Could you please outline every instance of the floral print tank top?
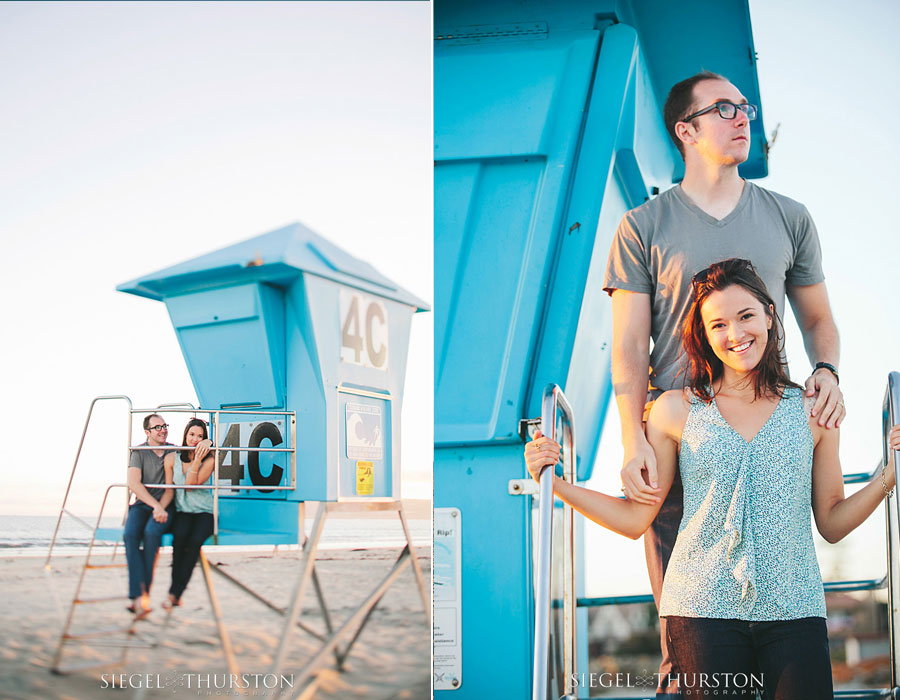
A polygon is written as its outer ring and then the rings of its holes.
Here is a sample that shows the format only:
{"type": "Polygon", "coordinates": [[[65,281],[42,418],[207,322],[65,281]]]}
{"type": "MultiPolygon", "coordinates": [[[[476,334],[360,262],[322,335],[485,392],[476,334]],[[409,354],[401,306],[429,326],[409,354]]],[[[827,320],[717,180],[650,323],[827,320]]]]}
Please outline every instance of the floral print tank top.
{"type": "Polygon", "coordinates": [[[814,443],[801,390],[788,387],[769,419],[749,443],[723,418],[714,400],[707,404],[692,396],[689,414],[683,431],[679,462],[684,491],[684,511],[674,549],[665,573],[659,615],[769,621],[826,616],[823,586],[814,548],[811,526],[812,463],[814,443]]]}

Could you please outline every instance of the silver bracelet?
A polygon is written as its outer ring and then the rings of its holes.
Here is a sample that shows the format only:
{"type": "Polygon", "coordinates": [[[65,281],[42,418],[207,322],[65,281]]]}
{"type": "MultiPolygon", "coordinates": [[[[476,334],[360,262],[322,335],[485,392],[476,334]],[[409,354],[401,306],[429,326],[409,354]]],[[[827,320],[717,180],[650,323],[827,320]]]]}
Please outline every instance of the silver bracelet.
{"type": "Polygon", "coordinates": [[[893,488],[889,491],[887,490],[885,477],[885,473],[887,466],[886,464],[882,470],[881,476],[882,486],[883,492],[886,498],[890,499],[893,493],[893,488]]]}

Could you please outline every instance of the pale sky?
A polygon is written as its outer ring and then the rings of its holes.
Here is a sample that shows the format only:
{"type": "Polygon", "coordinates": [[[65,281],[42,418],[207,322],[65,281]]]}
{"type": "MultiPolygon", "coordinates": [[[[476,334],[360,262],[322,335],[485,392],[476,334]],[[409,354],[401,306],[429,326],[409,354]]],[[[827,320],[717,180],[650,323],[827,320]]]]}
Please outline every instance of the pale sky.
{"type": "MultiPolygon", "coordinates": [[[[862,0],[851,7],[833,0],[749,0],[756,52],[764,123],[768,135],[781,125],[769,158],[769,177],[755,182],[804,203],[815,220],[822,245],[826,284],[841,337],[840,376],[849,416],[841,429],[841,459],[844,473],[873,469],[881,451],[881,408],[889,370],[900,371],[900,327],[896,305],[900,252],[894,179],[900,158],[900,134],[894,125],[900,106],[896,75],[900,75],[900,47],[895,36],[900,23],[900,5],[879,0],[862,0]]],[[[589,595],[649,592],[642,542],[631,542],[587,522],[587,552],[604,552],[602,557],[588,558],[586,581],[589,595]],[[611,576],[609,561],[615,561],[615,577],[611,576]]],[[[837,546],[823,544],[818,550],[824,580],[877,578],[885,574],[884,509],[877,510],[864,525],[837,546]]],[[[610,410],[592,486],[608,493],[618,493],[622,454],[618,420],[614,406],[610,410]]],[[[787,353],[793,377],[805,379],[811,370],[793,316],[787,311],[787,353]]]]}
{"type": "MultiPolygon", "coordinates": [[[[0,230],[6,267],[1,281],[6,314],[0,357],[0,385],[4,399],[0,413],[6,465],[0,474],[0,514],[55,514],[61,502],[90,400],[101,394],[128,394],[139,407],[196,398],[164,304],[114,291],[117,284],[298,220],[426,301],[432,302],[431,10],[427,2],[214,3],[0,3],[0,153],[0,230]]],[[[413,318],[402,427],[403,497],[430,498],[432,458],[432,314],[423,312],[413,318]]],[[[79,480],[85,512],[95,512],[102,486],[125,477],[126,423],[122,407],[108,406],[91,429],[79,480]]]]}

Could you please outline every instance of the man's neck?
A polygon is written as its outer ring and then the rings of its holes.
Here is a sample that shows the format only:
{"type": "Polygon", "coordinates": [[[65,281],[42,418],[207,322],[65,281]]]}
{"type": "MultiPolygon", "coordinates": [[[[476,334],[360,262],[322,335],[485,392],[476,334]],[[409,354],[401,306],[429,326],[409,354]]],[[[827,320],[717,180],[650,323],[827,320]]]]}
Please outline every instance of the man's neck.
{"type": "Polygon", "coordinates": [[[686,166],[685,176],[680,186],[685,195],[699,208],[714,218],[720,220],[728,216],[736,207],[741,197],[745,183],[738,173],[737,166],[726,166],[693,164],[686,166]]]}

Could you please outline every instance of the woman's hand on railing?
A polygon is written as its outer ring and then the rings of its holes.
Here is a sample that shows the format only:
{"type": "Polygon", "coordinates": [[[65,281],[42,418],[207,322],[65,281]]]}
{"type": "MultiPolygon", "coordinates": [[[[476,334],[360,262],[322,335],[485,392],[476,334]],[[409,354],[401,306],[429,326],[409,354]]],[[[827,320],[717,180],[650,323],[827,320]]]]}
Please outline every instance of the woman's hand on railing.
{"type": "Polygon", "coordinates": [[[546,466],[552,466],[558,463],[560,455],[560,444],[545,436],[538,429],[531,442],[526,443],[524,454],[526,465],[533,479],[539,482],[541,473],[546,466]]]}
{"type": "Polygon", "coordinates": [[[200,462],[208,455],[211,449],[212,442],[208,439],[204,439],[197,444],[194,455],[194,459],[200,462]]]}
{"type": "MultiPolygon", "coordinates": [[[[881,469],[882,488],[887,496],[893,491],[895,484],[895,470],[887,466],[892,463],[890,456],[887,462],[881,469]]],[[[900,450],[900,424],[892,427],[888,435],[888,446],[890,450],[895,451],[900,450]]]]}

